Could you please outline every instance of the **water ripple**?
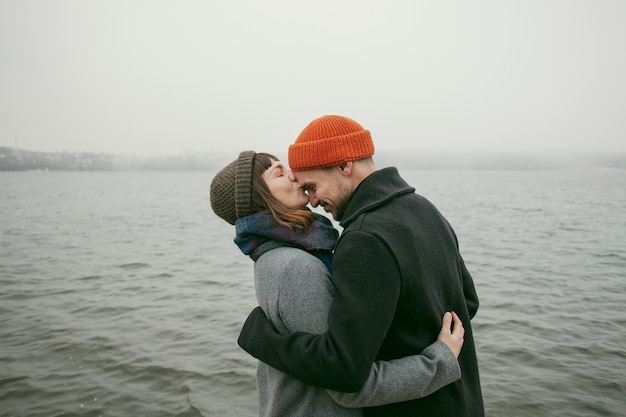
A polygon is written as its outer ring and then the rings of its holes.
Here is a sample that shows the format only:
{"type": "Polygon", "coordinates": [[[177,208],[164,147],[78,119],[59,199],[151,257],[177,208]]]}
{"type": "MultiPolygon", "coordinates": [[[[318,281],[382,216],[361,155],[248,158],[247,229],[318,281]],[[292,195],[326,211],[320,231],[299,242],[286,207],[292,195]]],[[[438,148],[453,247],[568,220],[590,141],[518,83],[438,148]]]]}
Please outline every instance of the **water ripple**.
{"type": "MultiPolygon", "coordinates": [[[[238,348],[236,340],[243,321],[255,302],[252,263],[232,244],[233,228],[208,213],[207,173],[49,173],[45,175],[0,173],[0,187],[16,196],[9,201],[0,198],[0,209],[8,226],[0,235],[0,415],[37,417],[64,416],[121,416],[180,417],[257,415],[255,360],[238,348]]],[[[546,417],[626,416],[626,352],[623,330],[626,326],[626,213],[623,200],[616,201],[626,187],[626,175],[614,173],[408,172],[406,180],[434,201],[455,228],[464,258],[474,278],[482,306],[472,322],[478,352],[487,416],[546,417]]]]}

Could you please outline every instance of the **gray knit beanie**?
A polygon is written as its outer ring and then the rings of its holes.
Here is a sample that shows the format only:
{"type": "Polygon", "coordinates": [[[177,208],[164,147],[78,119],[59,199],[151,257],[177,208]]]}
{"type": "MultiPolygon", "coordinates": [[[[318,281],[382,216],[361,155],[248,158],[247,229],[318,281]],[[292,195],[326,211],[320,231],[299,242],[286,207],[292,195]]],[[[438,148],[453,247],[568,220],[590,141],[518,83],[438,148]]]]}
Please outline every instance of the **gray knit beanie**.
{"type": "Polygon", "coordinates": [[[252,151],[243,151],[236,160],[229,164],[216,174],[211,183],[210,195],[211,207],[216,214],[233,226],[238,218],[253,214],[251,201],[252,189],[252,170],[253,162],[256,152],[252,151]]]}

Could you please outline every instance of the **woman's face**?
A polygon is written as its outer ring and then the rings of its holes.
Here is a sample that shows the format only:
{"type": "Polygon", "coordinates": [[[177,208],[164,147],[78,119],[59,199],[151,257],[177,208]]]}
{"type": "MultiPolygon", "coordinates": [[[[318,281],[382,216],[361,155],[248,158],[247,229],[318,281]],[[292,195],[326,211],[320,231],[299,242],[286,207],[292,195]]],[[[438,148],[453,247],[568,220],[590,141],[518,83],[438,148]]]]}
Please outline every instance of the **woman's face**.
{"type": "Polygon", "coordinates": [[[269,168],[264,171],[262,176],[270,191],[275,198],[290,208],[297,209],[305,208],[309,201],[308,197],[296,181],[290,180],[290,170],[284,164],[279,161],[272,159],[272,163],[269,168]]]}

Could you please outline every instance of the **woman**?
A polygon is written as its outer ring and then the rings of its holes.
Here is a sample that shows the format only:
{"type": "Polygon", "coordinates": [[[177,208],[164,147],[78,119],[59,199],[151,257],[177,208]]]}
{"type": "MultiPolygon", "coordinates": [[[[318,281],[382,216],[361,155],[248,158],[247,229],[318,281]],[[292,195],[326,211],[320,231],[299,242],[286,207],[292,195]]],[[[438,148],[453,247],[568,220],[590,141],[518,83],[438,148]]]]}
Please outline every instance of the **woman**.
{"type": "MultiPolygon", "coordinates": [[[[266,314],[279,330],[323,333],[326,329],[328,314],[333,295],[333,286],[330,273],[332,265],[331,255],[338,233],[326,217],[316,214],[307,209],[308,197],[297,183],[290,180],[289,169],[273,155],[245,150],[213,178],[211,185],[211,205],[214,212],[230,224],[235,225],[235,242],[244,254],[249,255],[254,261],[255,288],[258,301],[266,314]]],[[[362,416],[361,408],[421,398],[458,379],[461,373],[457,361],[463,341],[464,328],[455,313],[445,313],[439,339],[420,354],[390,361],[380,361],[373,364],[369,378],[358,393],[342,393],[330,391],[308,385],[259,361],[257,370],[257,385],[259,400],[259,415],[267,416],[362,416]]]]}

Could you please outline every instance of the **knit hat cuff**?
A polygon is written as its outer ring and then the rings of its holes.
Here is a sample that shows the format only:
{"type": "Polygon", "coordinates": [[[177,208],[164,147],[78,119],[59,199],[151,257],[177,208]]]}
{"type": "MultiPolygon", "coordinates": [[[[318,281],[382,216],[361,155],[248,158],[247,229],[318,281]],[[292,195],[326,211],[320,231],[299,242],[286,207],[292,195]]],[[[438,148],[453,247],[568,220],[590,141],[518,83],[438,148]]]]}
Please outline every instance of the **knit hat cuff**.
{"type": "Polygon", "coordinates": [[[245,151],[240,153],[237,163],[235,174],[235,212],[237,218],[248,215],[252,213],[251,196],[252,174],[252,165],[254,157],[256,153],[252,151],[245,151]]]}
{"type": "Polygon", "coordinates": [[[369,130],[361,130],[356,132],[344,135],[305,142],[297,142],[289,146],[288,157],[288,162],[290,167],[293,171],[297,171],[334,166],[347,162],[363,159],[374,155],[374,145],[369,130]]]}

